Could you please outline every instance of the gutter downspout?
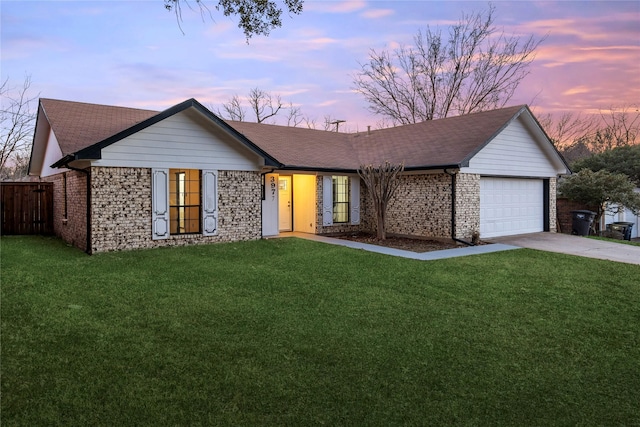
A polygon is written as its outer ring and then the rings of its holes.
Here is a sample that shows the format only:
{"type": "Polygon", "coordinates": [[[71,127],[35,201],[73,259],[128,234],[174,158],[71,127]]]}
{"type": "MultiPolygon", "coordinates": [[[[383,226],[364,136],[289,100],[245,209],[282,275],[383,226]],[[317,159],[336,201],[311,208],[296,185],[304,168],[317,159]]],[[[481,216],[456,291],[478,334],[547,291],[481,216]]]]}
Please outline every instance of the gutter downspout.
{"type": "Polygon", "coordinates": [[[73,167],[68,164],[63,165],[68,169],[82,173],[86,175],[86,191],[87,195],[86,206],[86,246],[85,253],[92,255],[91,248],[91,176],[90,171],[73,167]]]}
{"type": "Polygon", "coordinates": [[[444,172],[451,176],[451,237],[454,241],[470,246],[475,246],[475,244],[461,239],[456,238],[455,234],[456,222],[456,173],[450,173],[445,167],[444,172]]]}

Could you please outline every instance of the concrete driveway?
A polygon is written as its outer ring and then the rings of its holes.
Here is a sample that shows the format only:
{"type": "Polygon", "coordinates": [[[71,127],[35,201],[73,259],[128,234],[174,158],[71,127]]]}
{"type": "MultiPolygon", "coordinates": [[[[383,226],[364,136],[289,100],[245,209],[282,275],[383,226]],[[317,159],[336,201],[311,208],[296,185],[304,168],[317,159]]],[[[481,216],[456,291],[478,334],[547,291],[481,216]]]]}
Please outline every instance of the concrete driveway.
{"type": "Polygon", "coordinates": [[[540,250],[574,255],[633,264],[640,265],[640,246],[635,246],[619,243],[608,242],[589,238],[558,233],[553,233],[544,232],[540,233],[536,233],[511,236],[488,239],[490,242],[540,250]]]}

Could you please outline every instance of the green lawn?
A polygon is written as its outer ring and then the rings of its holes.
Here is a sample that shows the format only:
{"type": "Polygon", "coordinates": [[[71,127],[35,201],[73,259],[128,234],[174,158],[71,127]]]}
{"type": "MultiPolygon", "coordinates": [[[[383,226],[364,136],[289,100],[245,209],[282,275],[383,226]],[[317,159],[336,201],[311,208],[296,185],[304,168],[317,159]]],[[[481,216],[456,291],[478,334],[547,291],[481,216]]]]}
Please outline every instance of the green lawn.
{"type": "Polygon", "coordinates": [[[587,236],[592,239],[605,241],[614,243],[627,244],[627,245],[640,246],[640,242],[634,241],[630,241],[618,239],[596,236],[587,236]]]}
{"type": "Polygon", "coordinates": [[[524,249],[430,262],[407,260],[296,239],[284,239],[180,248],[101,254],[90,257],[54,238],[4,237],[1,241],[1,426],[310,426],[423,426],[639,425],[640,421],[640,266],[567,256],[524,249]]]}

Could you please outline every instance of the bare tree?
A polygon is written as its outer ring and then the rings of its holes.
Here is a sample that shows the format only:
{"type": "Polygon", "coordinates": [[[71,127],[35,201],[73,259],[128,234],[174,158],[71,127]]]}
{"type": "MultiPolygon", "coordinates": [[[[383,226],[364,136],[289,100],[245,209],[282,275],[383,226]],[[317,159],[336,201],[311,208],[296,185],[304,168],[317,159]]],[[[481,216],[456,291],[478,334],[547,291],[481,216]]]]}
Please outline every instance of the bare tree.
{"type": "Polygon", "coordinates": [[[300,106],[294,106],[292,102],[290,102],[288,107],[286,107],[288,112],[287,117],[287,126],[292,127],[297,127],[305,121],[305,117],[303,115],[300,106]]]}
{"type": "Polygon", "coordinates": [[[332,119],[330,115],[326,115],[324,119],[324,130],[331,131],[339,132],[340,128],[340,124],[347,122],[345,121],[347,120],[337,119],[332,119]]]}
{"type": "Polygon", "coordinates": [[[28,169],[30,158],[29,152],[26,150],[22,150],[13,154],[10,160],[0,171],[0,180],[5,181],[20,181],[28,175],[28,169]]]}
{"type": "Polygon", "coordinates": [[[220,116],[226,118],[230,120],[239,121],[245,121],[246,117],[246,112],[238,95],[236,94],[227,102],[221,105],[223,110],[217,109],[216,113],[220,116]]]}
{"type": "MultiPolygon", "coordinates": [[[[218,0],[214,7],[218,11],[222,12],[226,16],[236,16],[239,18],[238,27],[242,29],[248,42],[253,35],[261,35],[268,36],[271,30],[282,26],[282,13],[285,8],[289,13],[298,15],[302,12],[304,0],[285,0],[278,2],[271,0],[218,0]]],[[[175,12],[179,27],[182,20],[182,6],[186,5],[191,8],[188,0],[164,0],[164,6],[167,10],[175,12]]],[[[203,19],[207,16],[211,16],[211,11],[204,0],[194,0],[203,19]]]]}
{"type": "Polygon", "coordinates": [[[303,122],[308,129],[316,129],[316,119],[308,116],[306,116],[303,118],[303,122]]]}
{"type": "Polygon", "coordinates": [[[315,126],[314,122],[304,116],[300,107],[295,105],[291,102],[285,104],[280,95],[274,95],[264,90],[257,88],[252,88],[244,100],[240,96],[236,94],[225,103],[223,103],[221,108],[211,108],[219,116],[225,119],[237,121],[248,121],[246,106],[251,111],[253,120],[258,123],[264,123],[268,121],[275,123],[278,116],[286,111],[286,120],[287,126],[297,127],[304,123],[311,128],[310,122],[315,126]]]}
{"type": "Polygon", "coordinates": [[[252,111],[253,111],[257,123],[262,123],[271,118],[277,115],[283,106],[283,103],[280,95],[272,96],[270,93],[258,88],[254,88],[250,90],[248,97],[248,102],[252,111]]]}
{"type": "Polygon", "coordinates": [[[588,158],[594,154],[589,148],[587,144],[584,139],[579,139],[574,142],[570,144],[559,147],[559,151],[567,162],[571,164],[582,159],[588,158]]]}
{"type": "Polygon", "coordinates": [[[488,11],[463,15],[459,22],[449,28],[448,39],[442,36],[442,31],[428,27],[425,32],[419,31],[414,38],[414,47],[403,46],[392,51],[370,51],[369,62],[361,65],[361,70],[354,78],[355,90],[363,95],[369,104],[369,111],[389,118],[396,124],[408,124],[502,107],[509,101],[519,84],[529,73],[528,68],[535,56],[535,50],[542,41],[530,36],[525,39],[497,31],[494,22],[495,7],[489,5],[488,11]]]}
{"type": "Polygon", "coordinates": [[[38,97],[29,95],[31,83],[31,77],[27,74],[21,87],[10,87],[9,78],[5,79],[0,87],[1,106],[0,111],[0,170],[4,176],[6,167],[15,172],[15,166],[19,163],[24,163],[24,158],[28,156],[28,152],[32,142],[35,120],[35,114],[31,106],[38,97]]]}
{"type": "Polygon", "coordinates": [[[383,164],[377,166],[371,165],[361,165],[358,170],[358,174],[365,183],[368,193],[372,201],[376,220],[377,239],[382,240],[386,239],[386,216],[387,208],[392,197],[400,184],[400,175],[404,169],[404,164],[395,165],[387,161],[383,164]]]}
{"type": "Polygon", "coordinates": [[[640,111],[638,105],[627,105],[619,107],[611,107],[606,110],[600,110],[601,126],[596,131],[592,138],[593,151],[600,152],[623,146],[632,145],[640,141],[640,111]]]}
{"type": "Polygon", "coordinates": [[[580,113],[567,112],[561,114],[556,120],[551,113],[540,116],[538,120],[554,145],[558,148],[567,146],[572,144],[584,137],[593,133],[596,125],[594,116],[586,116],[580,113]]]}
{"type": "Polygon", "coordinates": [[[599,114],[590,116],[579,113],[565,113],[556,118],[550,114],[542,115],[539,121],[552,141],[564,156],[567,161],[571,162],[585,158],[598,153],[602,153],[617,148],[636,144],[640,142],[640,111],[637,105],[611,106],[605,110],[600,109],[599,114]]]}

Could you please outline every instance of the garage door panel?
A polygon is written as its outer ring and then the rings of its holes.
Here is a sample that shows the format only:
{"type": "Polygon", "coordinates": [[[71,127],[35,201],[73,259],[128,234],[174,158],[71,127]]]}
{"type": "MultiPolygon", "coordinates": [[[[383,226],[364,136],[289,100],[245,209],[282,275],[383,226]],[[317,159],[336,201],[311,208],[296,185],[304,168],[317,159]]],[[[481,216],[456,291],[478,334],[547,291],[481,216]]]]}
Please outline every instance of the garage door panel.
{"type": "Polygon", "coordinates": [[[484,238],[543,231],[544,226],[543,211],[543,180],[533,179],[501,178],[481,178],[480,183],[480,234],[484,238]]]}

